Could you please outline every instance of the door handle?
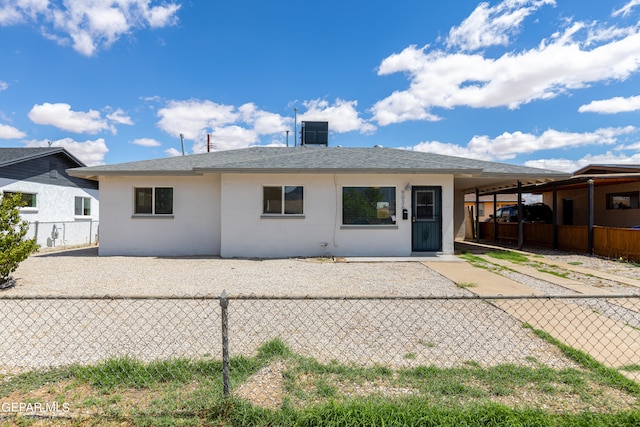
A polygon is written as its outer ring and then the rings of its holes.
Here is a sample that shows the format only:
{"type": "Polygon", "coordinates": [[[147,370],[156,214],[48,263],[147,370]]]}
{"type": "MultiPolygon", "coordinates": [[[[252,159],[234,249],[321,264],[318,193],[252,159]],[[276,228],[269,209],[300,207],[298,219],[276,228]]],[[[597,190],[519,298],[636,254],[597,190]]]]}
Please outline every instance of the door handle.
{"type": "Polygon", "coordinates": [[[414,222],[416,222],[416,217],[414,216],[412,216],[412,222],[416,223],[414,222]]]}

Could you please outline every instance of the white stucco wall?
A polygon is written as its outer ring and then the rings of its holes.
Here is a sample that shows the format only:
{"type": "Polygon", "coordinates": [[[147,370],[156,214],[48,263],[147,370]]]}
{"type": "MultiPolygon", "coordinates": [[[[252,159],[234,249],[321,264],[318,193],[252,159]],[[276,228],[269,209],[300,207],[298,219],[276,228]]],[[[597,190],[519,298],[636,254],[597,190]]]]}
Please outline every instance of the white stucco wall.
{"type": "Polygon", "coordinates": [[[411,191],[404,190],[407,183],[416,186],[442,186],[443,242],[442,253],[453,254],[454,222],[453,177],[440,175],[401,175],[305,174],[288,175],[270,174],[266,175],[226,174],[221,177],[222,210],[221,223],[221,257],[280,257],[303,256],[411,256],[411,220],[402,220],[403,196],[404,192],[404,206],[411,211],[411,191]],[[397,228],[342,227],[342,186],[396,186],[396,196],[397,228]],[[304,186],[304,218],[266,218],[262,216],[262,186],[278,186],[283,185],[304,186]]]}
{"type": "Polygon", "coordinates": [[[218,255],[220,251],[220,177],[212,175],[190,177],[101,177],[100,182],[100,194],[102,205],[100,216],[100,255],[180,256],[203,255],[218,255]],[[173,187],[173,215],[169,217],[134,216],[134,187],[173,187]]]}
{"type": "Polygon", "coordinates": [[[18,181],[0,178],[0,191],[31,193],[36,194],[36,208],[20,208],[20,216],[30,223],[28,238],[35,236],[42,249],[63,246],[80,245],[94,243],[98,233],[99,204],[98,195],[98,190],[84,189],[79,188],[44,184],[34,182],[18,181]],[[91,216],[75,216],[75,197],[91,197],[91,216]],[[54,235],[54,225],[58,233],[54,235]]]}

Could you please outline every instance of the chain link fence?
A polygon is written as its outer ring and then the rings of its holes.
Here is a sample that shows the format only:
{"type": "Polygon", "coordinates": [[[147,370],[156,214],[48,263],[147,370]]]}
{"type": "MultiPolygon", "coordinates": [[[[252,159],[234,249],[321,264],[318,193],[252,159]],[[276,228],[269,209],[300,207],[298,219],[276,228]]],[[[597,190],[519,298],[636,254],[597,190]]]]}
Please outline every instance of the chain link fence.
{"type": "Polygon", "coordinates": [[[184,379],[187,390],[196,372],[216,384],[216,393],[230,393],[244,380],[266,364],[266,349],[276,343],[287,350],[278,352],[278,358],[291,354],[324,364],[401,369],[422,366],[453,367],[468,364],[485,367],[507,364],[521,366],[545,366],[559,370],[578,366],[567,354],[563,346],[581,351],[608,367],[630,371],[631,378],[640,368],[640,296],[616,295],[599,296],[451,297],[327,297],[299,298],[289,297],[227,296],[183,297],[74,297],[70,296],[20,297],[0,294],[0,321],[3,337],[0,341],[0,401],[15,397],[17,387],[10,384],[23,373],[36,372],[50,383],[80,376],[99,388],[131,384],[137,387],[154,387],[157,382],[184,379]],[[99,368],[82,370],[87,364],[99,368]],[[263,361],[256,365],[255,357],[263,361]]]}

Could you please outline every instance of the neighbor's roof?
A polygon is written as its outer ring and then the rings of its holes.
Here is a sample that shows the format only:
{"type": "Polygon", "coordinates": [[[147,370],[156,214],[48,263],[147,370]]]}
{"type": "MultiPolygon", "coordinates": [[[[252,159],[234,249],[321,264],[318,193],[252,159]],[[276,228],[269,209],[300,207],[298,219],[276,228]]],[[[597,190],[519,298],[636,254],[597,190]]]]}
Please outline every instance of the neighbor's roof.
{"type": "Polygon", "coordinates": [[[574,172],[574,176],[591,175],[609,174],[622,173],[640,173],[640,165],[630,164],[592,164],[585,167],[574,172]]]}
{"type": "Polygon", "coordinates": [[[57,154],[62,154],[68,158],[74,163],[81,167],[86,165],[63,148],[61,147],[26,147],[24,148],[0,148],[0,167],[10,166],[11,165],[38,158],[45,157],[57,154]]]}
{"type": "Polygon", "coordinates": [[[565,178],[570,175],[562,172],[422,152],[378,147],[374,148],[310,147],[253,147],[241,149],[109,165],[105,165],[72,169],[68,171],[71,176],[95,179],[101,176],[126,176],[197,175],[205,173],[376,173],[399,174],[450,174],[461,177],[472,177],[524,179],[534,182],[565,178]]]}

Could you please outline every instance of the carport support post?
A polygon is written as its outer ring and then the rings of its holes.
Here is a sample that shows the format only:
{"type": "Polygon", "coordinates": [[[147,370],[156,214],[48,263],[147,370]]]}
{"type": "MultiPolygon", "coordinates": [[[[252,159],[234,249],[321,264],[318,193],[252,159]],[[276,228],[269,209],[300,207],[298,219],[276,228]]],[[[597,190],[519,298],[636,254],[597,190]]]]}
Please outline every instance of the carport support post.
{"type": "Polygon", "coordinates": [[[493,196],[493,240],[496,241],[498,240],[498,233],[497,212],[497,193],[494,193],[493,196]]]}
{"type": "Polygon", "coordinates": [[[517,186],[517,193],[518,215],[518,250],[522,250],[524,243],[524,227],[523,220],[522,197],[522,185],[520,181],[518,181],[517,186]]]}
{"type": "Polygon", "coordinates": [[[229,397],[230,393],[230,365],[229,356],[228,333],[228,300],[226,290],[223,291],[220,297],[221,314],[222,324],[222,357],[223,389],[223,393],[224,397],[229,397]]]}
{"type": "Polygon", "coordinates": [[[557,186],[554,185],[553,187],[552,198],[553,196],[552,205],[553,216],[552,219],[552,249],[558,249],[558,227],[557,194],[557,186]]]}
{"type": "Polygon", "coordinates": [[[589,178],[588,183],[588,251],[589,255],[593,255],[594,245],[594,180],[589,178]]]}
{"type": "Polygon", "coordinates": [[[475,190],[475,226],[476,238],[476,242],[480,242],[480,231],[479,226],[480,222],[479,217],[479,191],[477,187],[475,190]]]}

